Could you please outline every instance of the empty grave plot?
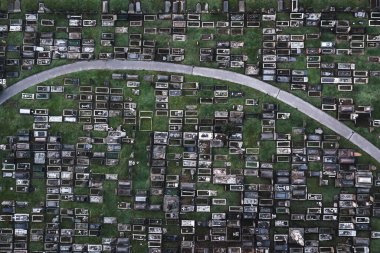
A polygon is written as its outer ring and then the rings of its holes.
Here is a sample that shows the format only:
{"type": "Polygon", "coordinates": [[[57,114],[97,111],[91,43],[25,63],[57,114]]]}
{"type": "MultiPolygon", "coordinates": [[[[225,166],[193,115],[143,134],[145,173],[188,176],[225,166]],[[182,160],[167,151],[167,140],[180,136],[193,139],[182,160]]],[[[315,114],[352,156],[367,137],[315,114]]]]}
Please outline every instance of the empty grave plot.
{"type": "Polygon", "coordinates": [[[139,130],[142,131],[152,131],[153,129],[153,122],[152,124],[153,112],[151,111],[140,111],[139,114],[140,121],[139,122],[139,130]]]}

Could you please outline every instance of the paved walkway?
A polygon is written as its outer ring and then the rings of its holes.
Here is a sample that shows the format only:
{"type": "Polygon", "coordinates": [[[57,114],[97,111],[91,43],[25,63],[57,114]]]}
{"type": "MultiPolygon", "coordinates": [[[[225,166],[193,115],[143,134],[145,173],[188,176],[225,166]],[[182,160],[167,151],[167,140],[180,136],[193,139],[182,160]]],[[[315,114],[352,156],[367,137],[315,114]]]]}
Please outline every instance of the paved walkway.
{"type": "Polygon", "coordinates": [[[44,71],[24,79],[10,86],[0,94],[0,105],[18,93],[34,85],[62,75],[68,74],[80,71],[93,70],[142,70],[168,72],[190,75],[194,75],[223,80],[247,86],[269,95],[287,104],[317,121],[350,141],[359,147],[379,162],[380,162],[380,150],[363,137],[341,122],[305,101],[289,93],[269,84],[248,76],[233,72],[219,69],[196,67],[186,65],[161,62],[141,61],[133,61],[111,60],[106,61],[98,60],[93,61],[83,61],[61,66],[44,71]]]}

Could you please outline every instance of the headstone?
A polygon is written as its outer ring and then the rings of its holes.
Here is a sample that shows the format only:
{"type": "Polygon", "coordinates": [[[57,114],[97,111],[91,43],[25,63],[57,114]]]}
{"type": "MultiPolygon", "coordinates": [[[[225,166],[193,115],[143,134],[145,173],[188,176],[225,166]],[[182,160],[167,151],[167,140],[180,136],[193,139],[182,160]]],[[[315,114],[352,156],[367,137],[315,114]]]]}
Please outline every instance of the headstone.
{"type": "Polygon", "coordinates": [[[201,3],[198,2],[196,5],[196,11],[194,11],[198,14],[201,13],[202,9],[201,7],[201,3]]]}
{"type": "Polygon", "coordinates": [[[278,6],[278,11],[281,12],[282,12],[284,8],[284,4],[283,0],[277,0],[278,6]]]}
{"type": "Polygon", "coordinates": [[[185,7],[185,1],[180,1],[179,4],[178,9],[178,13],[185,13],[186,12],[185,7]]]}
{"type": "Polygon", "coordinates": [[[223,11],[224,13],[228,13],[229,11],[229,1],[228,0],[224,0],[223,3],[223,11]]]}
{"type": "Polygon", "coordinates": [[[323,129],[319,128],[317,128],[316,130],[315,128],[315,133],[318,134],[323,134],[323,129]]]}
{"type": "Polygon", "coordinates": [[[16,13],[17,11],[17,13],[21,12],[21,2],[20,1],[22,0],[15,0],[14,5],[14,12],[16,13]]]}
{"type": "Polygon", "coordinates": [[[165,4],[164,13],[169,13],[171,8],[171,2],[169,1],[165,1],[165,2],[164,6],[165,4]]]}
{"type": "Polygon", "coordinates": [[[135,5],[136,9],[136,13],[141,13],[142,12],[141,9],[141,2],[136,2],[136,7],[135,5]]]}
{"type": "Polygon", "coordinates": [[[144,75],[143,79],[145,80],[143,81],[149,82],[153,82],[154,75],[144,75]]]}
{"type": "Polygon", "coordinates": [[[108,13],[109,11],[109,4],[108,0],[103,0],[102,3],[102,13],[108,13]]]}
{"type": "Polygon", "coordinates": [[[173,6],[172,11],[174,13],[178,13],[179,7],[179,2],[173,2],[173,6]]]}
{"type": "Polygon", "coordinates": [[[209,11],[209,4],[207,3],[205,3],[204,10],[205,13],[208,13],[209,11]]]}
{"type": "Polygon", "coordinates": [[[239,8],[239,12],[244,13],[245,11],[245,0],[239,0],[239,4],[238,2],[239,8]]]}
{"type": "Polygon", "coordinates": [[[38,13],[41,13],[39,14],[45,13],[45,7],[44,3],[41,3],[40,1],[39,6],[38,13]]]}
{"type": "Polygon", "coordinates": [[[131,14],[135,13],[134,8],[134,4],[131,2],[129,5],[128,9],[128,13],[131,14]]]}

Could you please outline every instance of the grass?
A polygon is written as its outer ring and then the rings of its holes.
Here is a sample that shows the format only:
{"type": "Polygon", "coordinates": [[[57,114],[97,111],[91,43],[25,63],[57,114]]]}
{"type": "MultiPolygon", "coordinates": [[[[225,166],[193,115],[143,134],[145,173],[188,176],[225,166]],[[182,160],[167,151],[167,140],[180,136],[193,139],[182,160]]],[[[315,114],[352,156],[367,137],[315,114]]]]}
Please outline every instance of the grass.
{"type": "Polygon", "coordinates": [[[152,119],[150,118],[143,118],[141,119],[140,117],[140,127],[139,125],[140,129],[138,130],[143,131],[152,131],[152,119]]]}

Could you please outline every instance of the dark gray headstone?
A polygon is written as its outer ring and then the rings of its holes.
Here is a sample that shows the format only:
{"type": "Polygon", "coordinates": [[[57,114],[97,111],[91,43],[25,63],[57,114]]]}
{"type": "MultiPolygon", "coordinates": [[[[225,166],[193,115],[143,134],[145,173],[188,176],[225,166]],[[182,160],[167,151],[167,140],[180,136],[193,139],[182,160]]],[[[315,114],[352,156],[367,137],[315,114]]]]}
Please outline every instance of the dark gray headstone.
{"type": "Polygon", "coordinates": [[[132,4],[131,2],[128,7],[128,13],[132,13],[131,14],[135,13],[134,6],[133,2],[132,4]]]}
{"type": "Polygon", "coordinates": [[[15,0],[14,3],[14,12],[16,13],[17,12],[21,12],[21,1],[19,0],[15,0]]]}
{"type": "Polygon", "coordinates": [[[195,12],[199,14],[199,12],[200,14],[202,10],[201,3],[198,2],[196,5],[196,11],[195,12]]]}

